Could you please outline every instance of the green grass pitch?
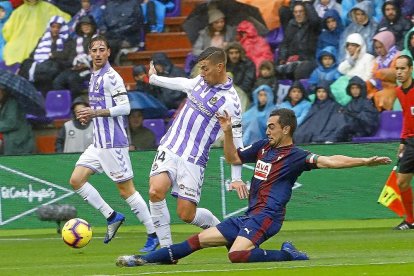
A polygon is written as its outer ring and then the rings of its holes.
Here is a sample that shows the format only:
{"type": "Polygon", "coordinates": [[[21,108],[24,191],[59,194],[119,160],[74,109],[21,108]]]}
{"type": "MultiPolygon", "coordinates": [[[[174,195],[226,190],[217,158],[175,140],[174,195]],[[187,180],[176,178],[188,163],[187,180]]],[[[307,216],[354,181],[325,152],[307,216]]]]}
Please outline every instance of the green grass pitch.
{"type": "MultiPolygon", "coordinates": [[[[228,261],[226,248],[212,248],[199,251],[179,261],[177,265],[150,266],[127,268],[119,268],[115,266],[115,257],[125,254],[134,254],[143,244],[146,238],[143,227],[126,225],[120,228],[116,238],[108,245],[103,244],[104,228],[93,228],[94,236],[90,244],[82,249],[73,249],[65,245],[54,229],[18,230],[0,230],[0,275],[49,275],[177,275],[236,275],[398,275],[414,275],[414,231],[393,231],[392,227],[401,221],[397,219],[386,220],[308,221],[287,221],[279,234],[262,245],[266,249],[279,249],[282,241],[291,240],[301,250],[307,251],[312,260],[291,262],[271,263],[233,264],[228,261]]],[[[173,225],[173,239],[178,242],[199,231],[196,227],[188,225],[173,225]]]]}

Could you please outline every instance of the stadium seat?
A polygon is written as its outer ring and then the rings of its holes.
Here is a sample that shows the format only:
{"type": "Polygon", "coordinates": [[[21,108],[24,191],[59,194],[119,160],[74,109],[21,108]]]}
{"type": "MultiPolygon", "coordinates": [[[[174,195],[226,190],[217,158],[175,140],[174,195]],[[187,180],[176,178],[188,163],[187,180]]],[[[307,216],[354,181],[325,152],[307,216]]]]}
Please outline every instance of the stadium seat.
{"type": "Polygon", "coordinates": [[[71,93],[69,90],[52,90],[47,93],[45,101],[46,117],[47,117],[53,120],[58,119],[71,119],[71,106],[72,102],[71,93]]]}
{"type": "Polygon", "coordinates": [[[380,120],[379,127],[375,135],[368,137],[355,137],[351,140],[354,142],[377,142],[395,140],[399,140],[402,128],[402,111],[383,111],[380,115],[380,120]]]}
{"type": "MultiPolygon", "coordinates": [[[[30,114],[26,114],[26,119],[27,119],[29,123],[34,124],[48,124],[52,122],[52,120],[47,117],[45,116],[47,115],[39,116],[30,114]]],[[[42,92],[38,91],[37,92],[42,99],[44,104],[44,98],[42,92]]]]}
{"type": "Polygon", "coordinates": [[[156,138],[156,145],[158,146],[162,137],[165,133],[166,132],[164,119],[144,119],[143,122],[143,126],[151,130],[154,134],[156,138]]]}

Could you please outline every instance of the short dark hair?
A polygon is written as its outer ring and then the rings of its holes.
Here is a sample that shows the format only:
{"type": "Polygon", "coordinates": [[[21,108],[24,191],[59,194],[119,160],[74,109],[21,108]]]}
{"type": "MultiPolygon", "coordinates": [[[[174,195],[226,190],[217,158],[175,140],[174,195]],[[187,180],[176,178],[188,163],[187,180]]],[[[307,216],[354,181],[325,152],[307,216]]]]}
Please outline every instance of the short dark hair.
{"type": "Polygon", "coordinates": [[[399,55],[401,56],[397,57],[397,59],[406,59],[407,61],[408,68],[409,67],[413,67],[413,61],[411,57],[407,55],[399,55]]]}
{"type": "Polygon", "coordinates": [[[107,39],[107,38],[101,35],[99,35],[94,37],[90,40],[88,47],[89,51],[92,47],[93,43],[97,41],[101,41],[104,42],[104,43],[109,50],[111,48],[107,39]]]}
{"type": "Polygon", "coordinates": [[[206,49],[199,55],[198,62],[205,60],[208,60],[215,64],[222,63],[225,65],[227,61],[226,54],[224,50],[220,48],[216,47],[209,47],[206,49]]]}
{"type": "Polygon", "coordinates": [[[297,119],[295,114],[293,110],[285,108],[284,108],[274,110],[270,113],[269,117],[275,116],[279,116],[279,124],[280,124],[282,128],[286,126],[290,126],[290,135],[293,136],[295,129],[296,131],[297,125],[297,119]]]}

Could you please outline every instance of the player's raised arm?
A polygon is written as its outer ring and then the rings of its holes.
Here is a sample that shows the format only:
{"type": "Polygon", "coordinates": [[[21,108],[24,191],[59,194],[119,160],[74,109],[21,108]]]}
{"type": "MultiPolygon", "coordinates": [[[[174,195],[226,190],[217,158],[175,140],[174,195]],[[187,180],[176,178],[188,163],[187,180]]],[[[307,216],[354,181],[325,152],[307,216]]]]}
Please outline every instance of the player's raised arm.
{"type": "Polygon", "coordinates": [[[149,84],[154,85],[166,88],[173,90],[182,91],[187,93],[192,90],[197,83],[197,79],[189,79],[181,77],[177,77],[171,78],[170,77],[158,76],[157,73],[156,69],[152,61],[151,61],[149,66],[150,66],[148,73],[149,77],[149,84]]]}
{"type": "Polygon", "coordinates": [[[319,156],[317,162],[317,166],[320,168],[347,168],[363,166],[373,166],[390,164],[392,160],[388,157],[382,157],[374,156],[366,158],[357,158],[341,155],[335,155],[331,156],[319,156]]]}

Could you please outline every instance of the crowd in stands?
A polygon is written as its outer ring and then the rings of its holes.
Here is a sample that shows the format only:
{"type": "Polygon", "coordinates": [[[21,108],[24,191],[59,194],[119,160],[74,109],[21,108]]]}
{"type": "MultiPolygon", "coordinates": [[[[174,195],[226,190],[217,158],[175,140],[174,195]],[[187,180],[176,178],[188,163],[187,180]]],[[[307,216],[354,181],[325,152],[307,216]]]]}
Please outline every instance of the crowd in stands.
{"type": "MultiPolygon", "coordinates": [[[[412,0],[290,0],[276,0],[271,8],[258,7],[269,30],[265,36],[259,30],[257,20],[246,18],[234,26],[227,23],[232,15],[220,10],[217,0],[208,1],[207,24],[201,29],[183,68],[174,63],[161,51],[153,55],[152,59],[159,75],[171,77],[190,77],[198,74],[197,57],[205,48],[212,46],[223,48],[227,54],[227,69],[243,105],[243,120],[244,144],[248,144],[258,139],[265,138],[266,119],[271,110],[279,108],[291,108],[298,118],[298,128],[295,138],[295,143],[326,143],[351,141],[353,137],[373,135],[378,127],[380,113],[385,110],[400,110],[396,98],[395,59],[402,54],[414,57],[414,4],[412,0]]],[[[44,95],[51,90],[69,89],[76,104],[88,104],[78,100],[86,94],[91,67],[87,46],[91,38],[97,34],[103,34],[108,38],[112,50],[110,58],[111,64],[119,65],[121,55],[145,49],[145,33],[163,31],[166,11],[174,6],[177,0],[28,0],[16,1],[0,1],[0,61],[4,67],[19,65],[18,74],[26,78],[44,95]]],[[[149,85],[146,64],[140,64],[133,67],[133,77],[136,82],[136,90],[153,96],[172,112],[179,110],[186,99],[186,93],[149,85]]],[[[131,112],[130,135],[145,133],[146,143],[142,144],[132,137],[131,149],[147,149],[155,146],[153,137],[142,128],[142,112],[131,112]]],[[[61,130],[56,148],[56,152],[64,152],[67,136],[64,129],[78,127],[75,119],[61,130]]],[[[3,138],[7,136],[7,130],[0,127],[3,138]]],[[[254,5],[254,0],[248,3],[254,5]]]]}

